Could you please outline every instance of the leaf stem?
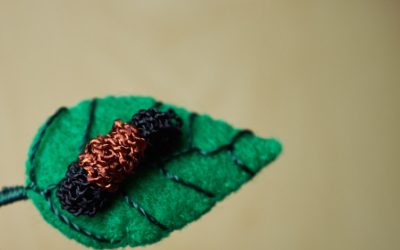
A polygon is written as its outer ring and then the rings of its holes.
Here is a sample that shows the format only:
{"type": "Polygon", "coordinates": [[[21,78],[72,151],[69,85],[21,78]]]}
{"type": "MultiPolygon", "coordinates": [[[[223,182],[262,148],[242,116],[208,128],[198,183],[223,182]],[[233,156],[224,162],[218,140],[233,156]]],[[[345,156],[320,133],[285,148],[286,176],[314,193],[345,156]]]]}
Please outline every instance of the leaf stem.
{"type": "Polygon", "coordinates": [[[29,198],[28,197],[26,191],[26,187],[22,186],[14,186],[12,187],[4,187],[0,192],[0,206],[6,205],[13,202],[21,200],[25,200],[29,198]]]}

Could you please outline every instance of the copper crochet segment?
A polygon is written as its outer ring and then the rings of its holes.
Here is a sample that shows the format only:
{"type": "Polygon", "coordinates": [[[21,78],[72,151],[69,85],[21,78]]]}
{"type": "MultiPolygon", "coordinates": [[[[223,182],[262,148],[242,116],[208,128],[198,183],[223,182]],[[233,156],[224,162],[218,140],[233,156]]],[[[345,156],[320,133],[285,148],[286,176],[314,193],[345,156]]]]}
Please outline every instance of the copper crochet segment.
{"type": "Polygon", "coordinates": [[[138,130],[127,123],[124,123],[120,120],[116,120],[110,132],[105,135],[100,135],[90,141],[86,146],[84,152],[79,157],[78,164],[87,171],[87,178],[88,182],[96,185],[103,189],[111,192],[116,191],[121,183],[137,169],[140,161],[144,156],[147,145],[146,140],[140,136],[138,130]]]}

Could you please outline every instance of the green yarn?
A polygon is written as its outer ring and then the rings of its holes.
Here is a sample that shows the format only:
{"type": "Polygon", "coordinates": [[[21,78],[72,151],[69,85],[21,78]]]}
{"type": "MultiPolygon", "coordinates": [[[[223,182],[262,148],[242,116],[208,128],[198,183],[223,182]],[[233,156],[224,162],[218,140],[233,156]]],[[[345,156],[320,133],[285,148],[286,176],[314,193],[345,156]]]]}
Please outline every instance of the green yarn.
{"type": "MultiPolygon", "coordinates": [[[[202,155],[201,152],[209,152],[229,143],[240,131],[219,120],[214,120],[207,115],[198,115],[193,123],[193,145],[201,150],[173,159],[165,164],[165,168],[169,173],[212,193],[214,198],[167,178],[157,167],[143,171],[126,182],[122,188],[128,197],[132,199],[148,213],[169,229],[164,230],[151,222],[121,196],[116,198],[108,208],[92,217],[84,216],[75,216],[62,209],[53,188],[65,175],[68,165],[78,157],[82,140],[89,117],[90,101],[86,100],[60,114],[48,128],[37,151],[33,165],[27,160],[27,186],[34,186],[29,174],[33,166],[37,188],[30,189],[27,193],[45,220],[67,236],[89,247],[98,248],[114,248],[128,246],[138,246],[157,242],[175,229],[179,229],[198,218],[212,208],[215,203],[237,189],[251,178],[250,172],[256,173],[280,154],[281,146],[277,140],[260,138],[251,134],[244,134],[235,141],[233,151],[239,162],[235,163],[229,150],[221,150],[211,155],[202,155]],[[248,168],[247,172],[240,165],[248,168]]],[[[106,97],[97,101],[90,138],[108,133],[115,119],[129,120],[138,110],[150,108],[155,104],[155,100],[149,97],[106,97]]],[[[162,104],[161,110],[173,108],[184,121],[182,150],[189,146],[190,140],[189,118],[191,113],[184,109],[172,105],[162,104]]],[[[32,145],[38,140],[42,126],[32,145]]],[[[32,155],[33,146],[28,154],[32,155]]]]}
{"type": "Polygon", "coordinates": [[[0,190],[0,206],[1,206],[20,200],[24,200],[28,198],[26,192],[26,188],[22,186],[14,186],[12,187],[5,187],[0,190]]]}

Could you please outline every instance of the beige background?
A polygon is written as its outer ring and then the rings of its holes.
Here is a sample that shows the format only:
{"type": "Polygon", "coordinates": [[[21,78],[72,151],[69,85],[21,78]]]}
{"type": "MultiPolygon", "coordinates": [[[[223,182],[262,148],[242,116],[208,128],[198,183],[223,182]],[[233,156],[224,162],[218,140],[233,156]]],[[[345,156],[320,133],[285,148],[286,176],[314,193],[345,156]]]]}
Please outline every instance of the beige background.
{"type": "MultiPolygon", "coordinates": [[[[0,1],[0,147],[1,153],[0,186],[24,183],[24,164],[29,144],[39,125],[59,106],[71,105],[84,98],[114,94],[134,94],[149,95],[227,120],[237,126],[250,128],[260,135],[280,137],[284,144],[284,153],[281,158],[237,193],[231,196],[199,221],[146,249],[353,249],[400,249],[399,153],[400,43],[400,5],[398,1],[232,1],[176,1],[0,1]]],[[[43,221],[31,202],[20,202],[0,209],[0,249],[84,249],[80,245],[68,240],[43,221]]]]}

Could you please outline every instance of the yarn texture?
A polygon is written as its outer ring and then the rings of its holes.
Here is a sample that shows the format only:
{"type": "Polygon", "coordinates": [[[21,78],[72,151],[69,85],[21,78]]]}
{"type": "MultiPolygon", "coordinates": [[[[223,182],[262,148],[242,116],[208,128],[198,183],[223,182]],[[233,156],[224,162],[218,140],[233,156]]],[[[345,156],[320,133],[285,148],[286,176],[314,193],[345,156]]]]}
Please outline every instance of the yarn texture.
{"type": "MultiPolygon", "coordinates": [[[[97,100],[96,109],[91,113],[91,100],[82,101],[75,106],[57,113],[57,117],[52,117],[51,123],[47,122],[40,128],[32,144],[27,163],[27,194],[46,221],[67,236],[89,247],[100,249],[130,246],[139,246],[154,243],[169,235],[174,230],[179,229],[199,218],[221,200],[251,179],[265,166],[276,158],[281,153],[281,144],[273,138],[261,138],[247,130],[235,129],[223,121],[213,119],[207,115],[199,115],[173,105],[159,103],[151,97],[128,96],[130,97],[108,97],[97,100]],[[90,140],[98,136],[107,134],[116,119],[126,123],[135,123],[132,115],[143,109],[148,109],[152,107],[165,112],[172,108],[181,119],[182,130],[181,141],[178,147],[164,155],[154,156],[152,161],[121,183],[111,202],[94,216],[86,215],[77,216],[63,209],[57,196],[62,188],[58,183],[65,178],[71,163],[77,159],[81,152],[82,138],[87,136],[90,140]],[[92,119],[89,134],[85,135],[92,114],[92,119]]],[[[143,117],[136,121],[139,131],[146,133],[151,127],[140,128],[139,121],[145,119],[147,114],[143,113],[143,117]]],[[[167,128],[177,124],[162,124],[167,128]]],[[[81,189],[89,194],[91,189],[81,189]]],[[[76,171],[71,174],[81,174],[76,171]]]]}
{"type": "Polygon", "coordinates": [[[138,166],[140,159],[144,157],[145,150],[147,145],[146,141],[138,135],[138,130],[126,123],[124,123],[120,120],[116,120],[110,133],[106,135],[100,135],[90,141],[86,147],[84,153],[79,156],[79,165],[85,169],[88,173],[88,181],[108,191],[116,191],[125,178],[134,172],[138,166]]]}
{"type": "Polygon", "coordinates": [[[60,181],[58,189],[56,195],[60,200],[62,207],[77,216],[82,215],[94,216],[99,209],[103,209],[107,204],[111,197],[111,194],[99,188],[95,185],[88,182],[87,179],[87,175],[86,171],[75,162],[70,164],[66,176],[60,181]]]}
{"type": "Polygon", "coordinates": [[[154,108],[146,110],[141,110],[131,118],[130,124],[139,129],[139,133],[149,142],[149,154],[153,153],[161,154],[165,154],[171,151],[178,144],[181,133],[180,129],[182,125],[182,121],[172,109],[169,109],[165,112],[160,112],[154,108]]]}

